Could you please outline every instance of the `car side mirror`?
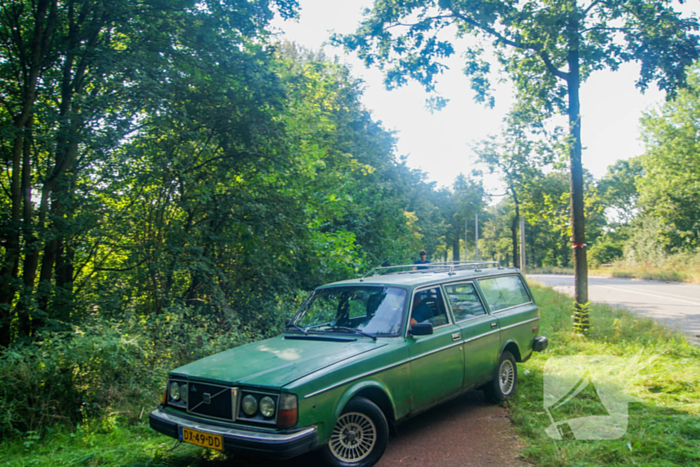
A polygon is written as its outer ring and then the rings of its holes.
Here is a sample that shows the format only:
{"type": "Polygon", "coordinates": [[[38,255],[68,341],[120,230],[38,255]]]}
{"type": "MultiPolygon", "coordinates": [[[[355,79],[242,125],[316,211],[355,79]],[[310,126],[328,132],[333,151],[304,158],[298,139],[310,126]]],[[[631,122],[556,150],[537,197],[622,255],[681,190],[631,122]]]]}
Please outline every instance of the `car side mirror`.
{"type": "Polygon", "coordinates": [[[287,318],[285,321],[285,327],[289,327],[292,322],[292,319],[291,318],[287,318]]]}
{"type": "Polygon", "coordinates": [[[432,335],[433,333],[433,325],[430,323],[415,323],[411,328],[411,334],[415,336],[432,335]]]}

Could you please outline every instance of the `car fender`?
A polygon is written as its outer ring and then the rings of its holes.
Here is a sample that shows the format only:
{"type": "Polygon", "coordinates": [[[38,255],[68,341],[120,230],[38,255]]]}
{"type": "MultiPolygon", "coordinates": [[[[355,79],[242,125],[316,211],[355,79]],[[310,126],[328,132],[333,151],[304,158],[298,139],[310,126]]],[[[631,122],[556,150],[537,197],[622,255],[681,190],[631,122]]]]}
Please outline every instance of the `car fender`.
{"type": "Polygon", "coordinates": [[[515,346],[515,352],[512,352],[516,360],[517,361],[521,361],[521,355],[520,348],[516,340],[512,338],[508,338],[508,339],[502,342],[500,350],[498,354],[498,358],[500,361],[500,357],[508,346],[515,346]]]}
{"type": "Polygon", "coordinates": [[[344,392],[337,402],[334,411],[334,419],[337,420],[348,402],[359,394],[369,389],[381,391],[388,400],[389,407],[381,407],[381,404],[377,404],[385,413],[388,419],[395,419],[396,414],[394,397],[388,387],[380,381],[371,379],[372,380],[366,380],[358,381],[350,385],[344,392]],[[391,413],[387,414],[387,410],[391,410],[391,413]]]}

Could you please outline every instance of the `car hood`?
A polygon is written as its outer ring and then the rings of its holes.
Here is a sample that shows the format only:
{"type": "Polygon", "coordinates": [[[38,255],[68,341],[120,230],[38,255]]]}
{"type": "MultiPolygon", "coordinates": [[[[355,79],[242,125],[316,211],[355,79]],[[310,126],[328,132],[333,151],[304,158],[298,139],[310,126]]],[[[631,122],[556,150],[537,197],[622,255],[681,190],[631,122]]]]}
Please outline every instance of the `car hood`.
{"type": "Polygon", "coordinates": [[[354,341],[329,341],[309,339],[299,339],[297,334],[294,339],[286,339],[282,336],[245,345],[201,359],[171,371],[171,375],[212,382],[269,388],[279,388],[308,375],[363,353],[370,352],[383,347],[386,343],[361,339],[354,341]]]}

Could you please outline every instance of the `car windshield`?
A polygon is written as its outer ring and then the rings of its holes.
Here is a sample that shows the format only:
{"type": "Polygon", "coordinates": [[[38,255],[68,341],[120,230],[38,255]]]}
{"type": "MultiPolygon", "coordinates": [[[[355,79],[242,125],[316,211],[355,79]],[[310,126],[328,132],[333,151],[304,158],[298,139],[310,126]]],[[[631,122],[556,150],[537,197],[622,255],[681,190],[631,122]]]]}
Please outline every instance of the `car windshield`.
{"type": "Polygon", "coordinates": [[[347,286],[318,289],[305,301],[295,315],[288,329],[306,332],[354,332],[373,335],[399,335],[404,318],[406,299],[407,294],[405,290],[398,288],[375,286],[347,286]]]}

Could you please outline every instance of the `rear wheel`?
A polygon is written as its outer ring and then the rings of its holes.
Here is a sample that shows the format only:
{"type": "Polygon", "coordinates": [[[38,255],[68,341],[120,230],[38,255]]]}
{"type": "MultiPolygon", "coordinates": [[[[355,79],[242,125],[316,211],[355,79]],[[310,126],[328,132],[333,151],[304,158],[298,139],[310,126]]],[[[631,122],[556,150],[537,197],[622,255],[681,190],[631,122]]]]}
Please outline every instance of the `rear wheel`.
{"type": "Polygon", "coordinates": [[[514,356],[508,351],[504,351],[501,356],[493,380],[484,386],[484,391],[487,397],[494,402],[502,402],[508,399],[515,391],[517,380],[517,368],[514,356]]]}
{"type": "Polygon", "coordinates": [[[373,465],[382,457],[388,441],[388,423],[382,411],[372,402],[367,399],[359,397],[353,399],[349,402],[336,422],[330,439],[323,449],[324,455],[329,465],[341,467],[368,467],[373,465]]]}

